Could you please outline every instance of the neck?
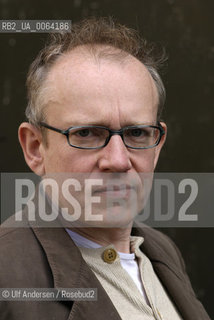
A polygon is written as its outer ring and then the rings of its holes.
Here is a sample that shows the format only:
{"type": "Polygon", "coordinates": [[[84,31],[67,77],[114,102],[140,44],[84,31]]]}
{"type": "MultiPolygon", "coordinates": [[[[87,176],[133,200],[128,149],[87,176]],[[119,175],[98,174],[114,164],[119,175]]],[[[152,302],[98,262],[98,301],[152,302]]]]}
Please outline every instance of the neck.
{"type": "Polygon", "coordinates": [[[106,246],[110,244],[113,244],[117,251],[125,253],[130,253],[130,237],[132,226],[132,224],[131,224],[125,228],[74,228],[76,229],[69,228],[73,231],[76,232],[82,236],[101,245],[102,246],[106,246]]]}

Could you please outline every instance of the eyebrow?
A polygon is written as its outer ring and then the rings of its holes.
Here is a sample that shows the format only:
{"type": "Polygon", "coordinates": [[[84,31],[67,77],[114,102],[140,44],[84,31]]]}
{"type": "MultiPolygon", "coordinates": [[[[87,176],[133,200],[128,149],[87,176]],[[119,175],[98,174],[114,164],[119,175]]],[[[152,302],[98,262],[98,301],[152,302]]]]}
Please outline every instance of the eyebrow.
{"type": "MultiPolygon", "coordinates": [[[[93,121],[85,123],[77,121],[73,121],[69,122],[67,120],[65,126],[67,126],[66,128],[78,126],[91,126],[89,125],[98,126],[109,127],[109,126],[106,122],[102,121],[93,121]]],[[[125,123],[122,127],[134,126],[143,125],[156,125],[157,123],[157,121],[149,122],[141,122],[137,121],[139,122],[129,122],[125,123]]]]}

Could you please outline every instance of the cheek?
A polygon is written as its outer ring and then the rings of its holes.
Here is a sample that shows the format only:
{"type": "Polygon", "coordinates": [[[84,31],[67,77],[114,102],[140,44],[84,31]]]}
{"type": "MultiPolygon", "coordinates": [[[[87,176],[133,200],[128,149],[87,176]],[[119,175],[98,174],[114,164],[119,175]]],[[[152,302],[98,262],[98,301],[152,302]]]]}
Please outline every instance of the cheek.
{"type": "Polygon", "coordinates": [[[74,172],[92,172],[96,164],[96,160],[94,156],[89,154],[86,150],[80,150],[68,147],[70,148],[68,149],[66,148],[62,150],[56,150],[56,152],[52,152],[46,159],[46,172],[65,172],[63,173],[69,172],[67,173],[74,172]]]}
{"type": "Polygon", "coordinates": [[[91,157],[85,154],[83,157],[83,155],[81,156],[75,154],[71,157],[70,158],[70,162],[69,162],[67,157],[66,168],[68,172],[88,172],[92,172],[96,164],[94,157],[91,157]]]}
{"type": "Polygon", "coordinates": [[[152,172],[154,171],[155,163],[155,154],[154,149],[148,149],[146,150],[136,150],[137,152],[133,155],[132,159],[132,163],[134,168],[137,172],[152,172]]]}

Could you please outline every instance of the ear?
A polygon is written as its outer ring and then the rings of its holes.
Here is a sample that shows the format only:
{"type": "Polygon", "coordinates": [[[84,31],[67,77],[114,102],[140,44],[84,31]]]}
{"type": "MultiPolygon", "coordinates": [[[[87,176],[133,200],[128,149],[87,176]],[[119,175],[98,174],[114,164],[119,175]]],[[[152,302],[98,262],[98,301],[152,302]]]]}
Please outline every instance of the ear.
{"type": "Polygon", "coordinates": [[[165,123],[164,122],[160,122],[160,123],[163,128],[165,133],[162,137],[160,143],[159,142],[158,146],[155,147],[155,151],[154,166],[154,170],[155,168],[156,167],[160,152],[165,142],[167,134],[167,127],[165,123]]]}
{"type": "Polygon", "coordinates": [[[44,161],[43,156],[41,151],[42,149],[42,136],[40,130],[31,124],[27,123],[28,122],[23,122],[20,126],[18,132],[19,141],[21,145],[24,154],[25,160],[26,162],[33,172],[40,176],[44,175],[45,172],[44,167],[44,161]]]}

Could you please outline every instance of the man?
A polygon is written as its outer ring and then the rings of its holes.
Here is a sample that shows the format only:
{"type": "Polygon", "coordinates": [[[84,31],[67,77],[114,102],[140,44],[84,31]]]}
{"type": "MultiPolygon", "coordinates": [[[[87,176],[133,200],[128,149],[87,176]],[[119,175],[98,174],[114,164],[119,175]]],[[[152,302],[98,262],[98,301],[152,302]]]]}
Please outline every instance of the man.
{"type": "MultiPolygon", "coordinates": [[[[159,120],[165,96],[164,88],[157,70],[164,57],[155,58],[154,50],[132,30],[105,19],[89,19],[73,26],[71,34],[55,35],[41,52],[31,66],[27,82],[29,103],[26,112],[29,122],[22,123],[19,129],[19,138],[27,164],[37,175],[51,177],[62,173],[68,175],[83,173],[87,177],[116,177],[125,184],[124,190],[112,189],[105,185],[95,191],[102,198],[130,198],[130,192],[127,181],[134,179],[138,195],[142,181],[141,174],[153,174],[166,136],[166,125],[159,120]]],[[[192,290],[181,255],[176,247],[167,237],[155,230],[138,225],[133,228],[133,217],[130,213],[131,207],[112,206],[110,215],[113,220],[108,219],[107,208],[97,207],[96,217],[101,209],[102,223],[97,220],[86,222],[81,215],[79,224],[56,228],[51,227],[39,228],[30,223],[28,228],[2,228],[0,236],[1,256],[1,287],[30,288],[97,288],[97,301],[34,301],[15,302],[5,301],[0,302],[1,319],[115,319],[173,319],[200,320],[210,319],[192,290]]],[[[69,204],[60,198],[60,208],[69,204]]],[[[86,208],[88,204],[81,201],[81,208],[86,208]]]]}

